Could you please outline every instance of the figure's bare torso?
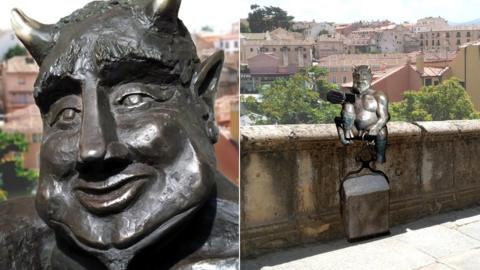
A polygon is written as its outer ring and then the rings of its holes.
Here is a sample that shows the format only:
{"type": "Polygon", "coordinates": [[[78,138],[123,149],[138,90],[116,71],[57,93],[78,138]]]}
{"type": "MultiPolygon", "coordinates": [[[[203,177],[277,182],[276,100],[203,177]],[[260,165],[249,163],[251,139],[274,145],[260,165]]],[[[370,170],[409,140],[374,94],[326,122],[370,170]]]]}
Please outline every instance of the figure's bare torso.
{"type": "Polygon", "coordinates": [[[377,123],[379,118],[377,114],[378,102],[375,94],[373,90],[367,90],[366,92],[360,95],[356,98],[354,107],[356,116],[355,121],[355,127],[359,130],[370,130],[371,127],[377,123]]]}

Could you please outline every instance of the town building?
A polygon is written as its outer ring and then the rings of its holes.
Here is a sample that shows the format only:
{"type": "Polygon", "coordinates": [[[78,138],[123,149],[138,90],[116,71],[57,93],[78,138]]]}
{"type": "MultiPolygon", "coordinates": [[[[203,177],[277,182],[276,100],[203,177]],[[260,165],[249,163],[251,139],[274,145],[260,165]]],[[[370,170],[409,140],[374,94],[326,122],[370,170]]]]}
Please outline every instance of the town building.
{"type": "Polygon", "coordinates": [[[478,40],[480,39],[480,26],[471,25],[473,26],[449,26],[441,28],[435,28],[424,31],[420,31],[416,33],[416,35],[420,41],[421,48],[425,51],[431,51],[442,52],[455,51],[463,44],[478,40]]]}
{"type": "Polygon", "coordinates": [[[241,35],[241,45],[240,62],[246,64],[248,58],[253,57],[261,53],[272,53],[281,59],[281,65],[286,66],[295,65],[299,70],[312,65],[313,49],[314,41],[310,40],[305,40],[301,34],[287,31],[281,28],[279,28],[271,32],[263,33],[246,33],[241,35]]]}
{"type": "Polygon", "coordinates": [[[425,32],[434,30],[442,28],[448,28],[449,26],[447,20],[446,20],[441,17],[426,17],[421,19],[417,20],[417,22],[413,27],[413,32],[417,33],[420,32],[425,32]]]}
{"type": "Polygon", "coordinates": [[[31,104],[34,104],[33,93],[34,83],[38,74],[39,70],[38,66],[31,56],[17,56],[3,62],[2,67],[2,79],[1,83],[3,92],[2,97],[4,108],[4,112],[6,114],[18,109],[24,108],[31,104]]]}
{"type": "Polygon", "coordinates": [[[329,34],[331,35],[335,33],[336,28],[334,23],[328,22],[317,22],[313,21],[311,22],[297,22],[293,23],[292,28],[292,30],[297,31],[301,31],[307,40],[308,39],[314,39],[323,34],[329,34]]]}
{"type": "Polygon", "coordinates": [[[381,53],[405,52],[405,42],[406,38],[409,34],[409,30],[404,26],[395,24],[391,24],[386,26],[363,28],[353,31],[347,37],[346,41],[347,49],[347,53],[374,53],[383,52],[381,53]]]}
{"type": "Polygon", "coordinates": [[[342,54],[346,52],[347,46],[345,46],[345,37],[340,34],[335,34],[331,35],[322,35],[316,38],[315,41],[313,51],[313,55],[315,59],[323,58],[324,57],[335,54],[342,54]]]}
{"type": "Polygon", "coordinates": [[[459,79],[464,87],[471,97],[473,103],[476,110],[480,112],[480,61],[477,59],[480,59],[480,41],[476,41],[460,46],[457,53],[455,58],[451,61],[450,65],[451,69],[451,75],[459,79]]]}
{"type": "Polygon", "coordinates": [[[379,71],[404,65],[411,56],[409,54],[401,53],[394,53],[386,54],[379,53],[375,54],[346,54],[332,55],[319,59],[318,66],[326,68],[328,71],[328,78],[329,82],[338,84],[339,85],[352,81],[352,73],[354,65],[370,65],[373,72],[374,71],[379,71]]]}

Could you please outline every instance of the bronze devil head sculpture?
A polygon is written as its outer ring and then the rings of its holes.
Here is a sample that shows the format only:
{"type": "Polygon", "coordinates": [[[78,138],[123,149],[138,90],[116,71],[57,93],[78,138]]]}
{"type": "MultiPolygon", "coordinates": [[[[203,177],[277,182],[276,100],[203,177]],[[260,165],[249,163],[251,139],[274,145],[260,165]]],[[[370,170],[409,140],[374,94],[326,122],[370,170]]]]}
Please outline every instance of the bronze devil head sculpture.
{"type": "Polygon", "coordinates": [[[189,33],[178,16],[181,0],[123,0],[93,2],[53,25],[41,24],[15,9],[12,13],[12,24],[17,35],[40,66],[40,71],[35,85],[34,96],[42,115],[44,132],[41,150],[40,178],[36,198],[36,208],[39,216],[55,234],[55,240],[42,263],[48,267],[64,269],[186,269],[207,265],[225,269],[236,268],[238,243],[238,213],[237,188],[230,184],[216,169],[216,161],[213,147],[218,135],[213,112],[215,95],[223,62],[223,52],[217,52],[201,64],[189,33]]]}

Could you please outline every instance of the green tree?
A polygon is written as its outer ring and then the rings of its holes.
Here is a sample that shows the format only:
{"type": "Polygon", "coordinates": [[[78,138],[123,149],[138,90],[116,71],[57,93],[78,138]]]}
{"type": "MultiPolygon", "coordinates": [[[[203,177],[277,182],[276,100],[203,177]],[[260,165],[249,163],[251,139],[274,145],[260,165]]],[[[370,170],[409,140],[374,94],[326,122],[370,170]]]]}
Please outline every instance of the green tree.
{"type": "Polygon", "coordinates": [[[338,90],[338,86],[336,84],[330,83],[328,81],[328,70],[323,67],[313,66],[304,71],[304,75],[305,75],[308,82],[313,86],[315,91],[319,93],[321,99],[325,99],[326,97],[327,92],[331,90],[338,90]]]}
{"type": "Polygon", "coordinates": [[[261,7],[255,4],[250,6],[251,11],[248,15],[248,19],[249,25],[251,32],[256,33],[262,33],[267,31],[271,31],[275,29],[280,27],[288,30],[292,27],[294,17],[287,14],[287,12],[278,7],[271,6],[267,6],[261,7]]]}
{"type": "Polygon", "coordinates": [[[243,33],[251,33],[250,27],[246,24],[247,23],[242,22],[240,24],[240,32],[243,33]]]}
{"type": "MultiPolygon", "coordinates": [[[[24,168],[23,158],[22,153],[25,153],[28,149],[28,143],[23,134],[17,133],[11,134],[0,130],[0,155],[2,158],[0,161],[0,165],[10,161],[14,161],[16,176],[21,177],[33,182],[38,179],[38,173],[33,170],[24,168]],[[18,153],[14,155],[8,155],[8,154],[13,152],[18,153]],[[6,158],[7,155],[13,159],[13,160],[6,158]]],[[[2,188],[3,184],[1,177],[0,178],[0,201],[7,199],[7,192],[2,188]]]]}
{"type": "Polygon", "coordinates": [[[4,58],[6,60],[11,58],[15,56],[27,55],[27,52],[25,48],[17,44],[13,47],[9,48],[7,52],[5,53],[4,58]]]}
{"type": "Polygon", "coordinates": [[[332,123],[335,116],[339,116],[341,107],[330,103],[321,99],[319,93],[313,89],[318,80],[322,80],[322,78],[317,72],[324,72],[318,69],[299,73],[288,79],[282,79],[276,80],[269,86],[261,88],[259,92],[262,94],[261,102],[251,97],[241,99],[244,106],[246,115],[250,114],[264,116],[254,119],[257,124],[304,124],[327,123],[332,123]]]}
{"type": "Polygon", "coordinates": [[[461,85],[458,79],[453,78],[443,81],[440,85],[423,87],[418,91],[408,91],[404,93],[404,100],[396,103],[392,103],[390,107],[390,113],[393,121],[435,121],[461,119],[475,119],[480,118],[480,113],[475,111],[473,104],[469,95],[461,85]]]}
{"type": "Polygon", "coordinates": [[[206,32],[214,32],[214,29],[210,26],[206,25],[202,27],[201,30],[201,31],[206,32]]]}

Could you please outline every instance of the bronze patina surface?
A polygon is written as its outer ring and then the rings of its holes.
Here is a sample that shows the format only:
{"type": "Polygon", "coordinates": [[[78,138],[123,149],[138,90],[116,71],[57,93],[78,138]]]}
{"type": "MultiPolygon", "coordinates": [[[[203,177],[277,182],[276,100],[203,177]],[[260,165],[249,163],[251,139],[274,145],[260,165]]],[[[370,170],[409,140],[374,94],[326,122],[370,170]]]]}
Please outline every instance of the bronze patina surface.
{"type": "Polygon", "coordinates": [[[40,66],[34,92],[36,102],[41,111],[44,131],[41,152],[40,178],[35,203],[32,198],[13,199],[0,205],[0,266],[9,269],[236,269],[238,265],[238,189],[217,171],[213,146],[219,133],[214,121],[214,99],[223,63],[223,52],[217,52],[203,62],[199,61],[189,33],[178,16],[181,0],[121,0],[92,2],[53,25],[41,24],[17,10],[12,11],[12,24],[17,35],[40,66]]]}
{"type": "Polygon", "coordinates": [[[374,142],[377,162],[384,163],[388,132],[386,125],[390,118],[388,111],[388,97],[382,92],[371,89],[371,85],[372,75],[370,67],[366,65],[355,66],[352,74],[353,80],[353,86],[350,93],[343,93],[332,91],[328,93],[328,100],[334,103],[342,103],[341,117],[334,119],[337,126],[339,138],[344,145],[351,144],[353,140],[361,140],[374,142]]]}

